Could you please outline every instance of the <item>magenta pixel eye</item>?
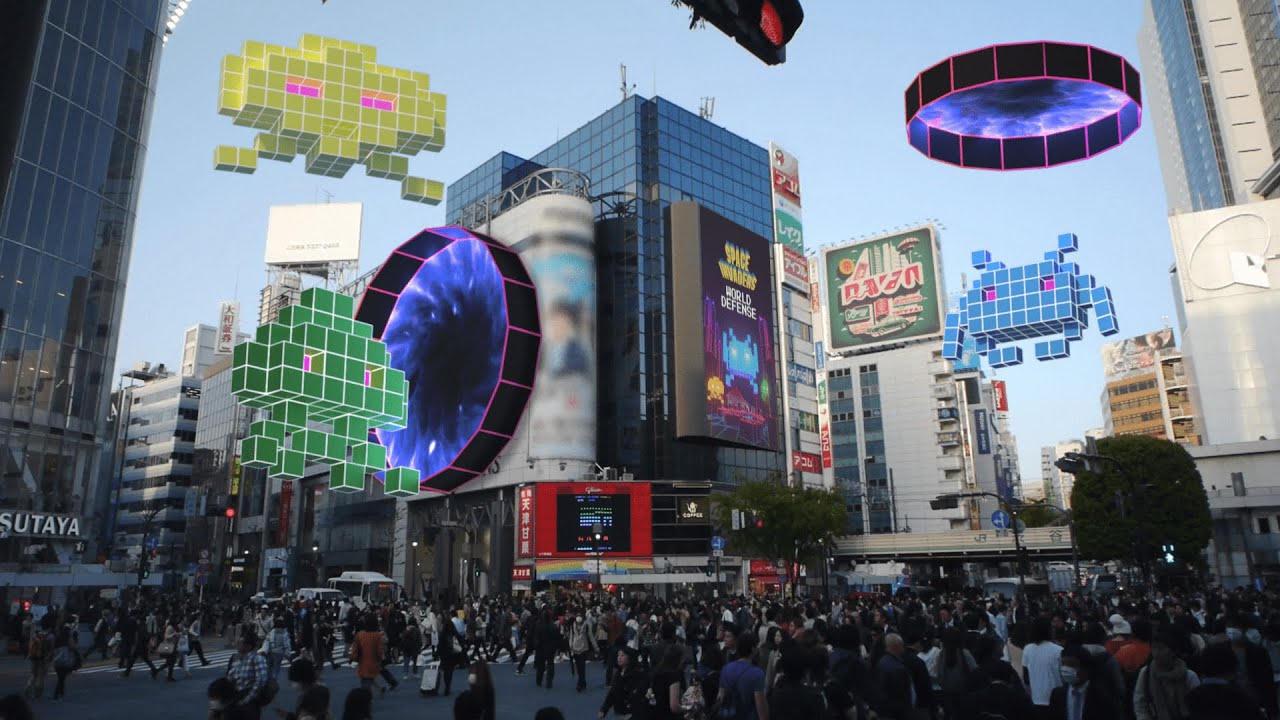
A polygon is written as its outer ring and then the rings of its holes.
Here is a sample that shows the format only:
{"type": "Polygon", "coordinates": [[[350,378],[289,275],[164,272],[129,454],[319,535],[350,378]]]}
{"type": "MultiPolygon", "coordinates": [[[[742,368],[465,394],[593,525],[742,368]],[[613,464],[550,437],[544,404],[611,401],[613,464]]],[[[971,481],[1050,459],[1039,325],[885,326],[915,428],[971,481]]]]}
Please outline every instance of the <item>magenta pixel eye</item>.
{"type": "Polygon", "coordinates": [[[993,46],[950,57],[919,74],[905,91],[905,111],[909,144],[932,159],[961,167],[1000,170],[1042,168],[1086,159],[1121,144],[1136,132],[1141,123],[1140,74],[1124,58],[1088,45],[1050,42],[1034,42],[993,46]]]}

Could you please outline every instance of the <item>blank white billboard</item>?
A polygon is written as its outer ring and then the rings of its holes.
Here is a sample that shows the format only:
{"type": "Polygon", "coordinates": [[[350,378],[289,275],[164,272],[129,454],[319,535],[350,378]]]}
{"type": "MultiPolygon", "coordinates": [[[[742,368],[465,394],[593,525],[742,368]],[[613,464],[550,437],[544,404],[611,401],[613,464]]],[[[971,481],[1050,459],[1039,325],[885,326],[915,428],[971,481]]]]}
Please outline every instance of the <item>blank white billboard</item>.
{"type": "Polygon", "coordinates": [[[275,265],[309,265],[343,261],[358,261],[361,239],[362,203],[328,203],[306,205],[276,206],[270,207],[265,255],[265,263],[275,265]]]}

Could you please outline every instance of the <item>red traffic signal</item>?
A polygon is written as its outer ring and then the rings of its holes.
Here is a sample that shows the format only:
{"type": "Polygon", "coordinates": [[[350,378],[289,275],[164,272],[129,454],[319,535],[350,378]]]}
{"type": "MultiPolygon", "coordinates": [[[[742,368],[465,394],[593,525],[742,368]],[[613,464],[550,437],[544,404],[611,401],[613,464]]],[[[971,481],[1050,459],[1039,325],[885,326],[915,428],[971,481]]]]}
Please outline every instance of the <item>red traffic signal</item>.
{"type": "Polygon", "coordinates": [[[800,0],[680,0],[693,10],[694,26],[699,19],[709,22],[765,63],[771,65],[782,64],[786,59],[785,47],[803,22],[804,14],[800,0]]]}
{"type": "Polygon", "coordinates": [[[236,509],[229,507],[224,511],[225,516],[230,519],[236,517],[236,509]]]}
{"type": "Polygon", "coordinates": [[[762,519],[757,519],[756,522],[756,527],[759,528],[763,528],[765,523],[762,519]]]}

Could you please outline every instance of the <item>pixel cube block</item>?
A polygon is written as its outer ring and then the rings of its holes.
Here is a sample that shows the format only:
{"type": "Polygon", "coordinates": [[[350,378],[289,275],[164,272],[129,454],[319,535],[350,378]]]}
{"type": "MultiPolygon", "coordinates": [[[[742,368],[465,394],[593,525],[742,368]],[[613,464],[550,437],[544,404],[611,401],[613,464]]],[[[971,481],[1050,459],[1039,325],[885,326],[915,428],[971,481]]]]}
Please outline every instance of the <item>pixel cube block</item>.
{"type": "Polygon", "coordinates": [[[302,154],[308,173],[342,178],[355,164],[365,165],[367,175],[401,182],[401,198],[434,206],[443,199],[444,183],[408,175],[408,158],[425,150],[436,152],[443,148],[446,107],[445,95],[430,91],[428,74],[377,64],[375,47],[312,35],[302,35],[299,49],[247,41],[240,55],[227,55],[222,62],[218,112],[232,118],[234,124],[259,130],[251,149],[219,145],[215,151],[215,170],[253,174],[259,158],[287,162],[302,154]]]}
{"type": "Polygon", "coordinates": [[[407,468],[387,468],[385,448],[370,442],[370,430],[405,428],[408,386],[402,371],[390,368],[385,344],[371,339],[372,329],[368,324],[354,321],[354,299],[315,287],[303,292],[299,304],[281,310],[278,321],[259,327],[255,339],[237,345],[233,352],[232,391],[243,405],[270,411],[272,419],[254,422],[240,449],[243,466],[267,468],[272,476],[294,479],[302,476],[306,460],[330,465],[330,489],[345,492],[361,492],[368,473],[386,471],[385,493],[405,498],[418,493],[418,471],[407,468]],[[332,433],[316,428],[313,423],[331,423],[332,433]]]}
{"type": "Polygon", "coordinates": [[[1063,254],[1078,251],[1078,237],[1068,233],[1059,236],[1055,249],[1045,253],[1045,260],[1007,269],[1003,263],[991,261],[989,252],[981,251],[972,252],[973,265],[982,274],[960,298],[958,312],[947,313],[942,355],[952,361],[961,360],[966,336],[972,335],[978,351],[994,369],[1022,363],[1022,351],[1012,342],[1062,335],[1035,343],[1035,356],[1042,361],[1069,357],[1070,343],[1081,339],[1083,329],[1088,327],[1088,309],[1092,306],[1097,317],[1100,333],[1105,336],[1116,334],[1119,329],[1109,288],[1097,286],[1093,276],[1080,274],[1077,264],[1062,262],[1063,254]]]}

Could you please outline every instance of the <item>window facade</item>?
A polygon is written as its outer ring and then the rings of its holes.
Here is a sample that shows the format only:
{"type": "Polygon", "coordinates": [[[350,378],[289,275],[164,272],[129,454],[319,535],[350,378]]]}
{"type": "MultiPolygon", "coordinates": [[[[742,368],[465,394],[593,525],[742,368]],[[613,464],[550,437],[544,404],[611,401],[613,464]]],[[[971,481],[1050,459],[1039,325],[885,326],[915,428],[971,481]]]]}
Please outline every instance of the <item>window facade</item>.
{"type": "Polygon", "coordinates": [[[25,92],[3,95],[7,104],[1,111],[19,120],[15,144],[0,146],[3,192],[0,196],[0,451],[0,469],[6,506],[84,514],[89,485],[107,430],[107,404],[126,277],[159,47],[163,0],[31,0],[34,24],[26,28],[0,28],[0,46],[19,40],[10,34],[20,32],[31,51],[31,77],[11,76],[7,79],[25,84],[25,92]]]}

